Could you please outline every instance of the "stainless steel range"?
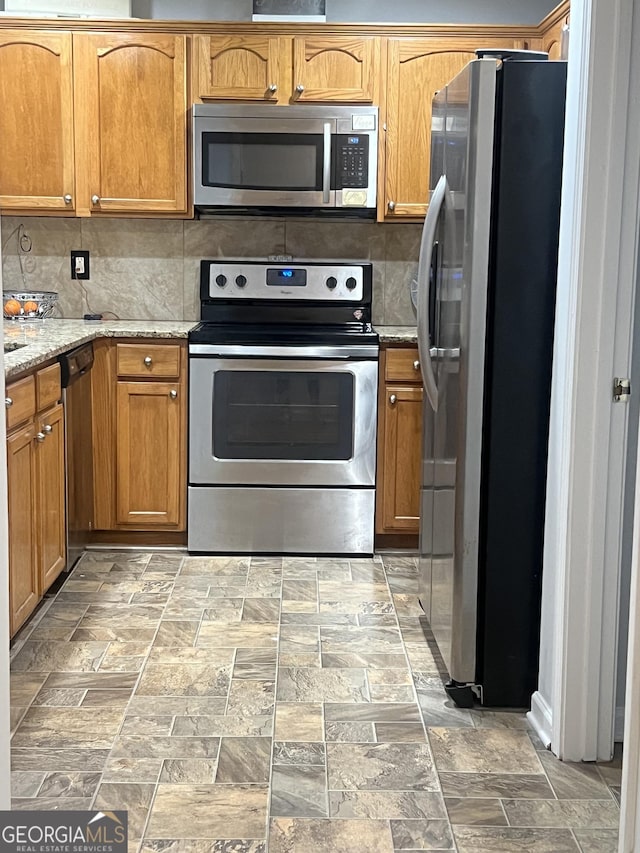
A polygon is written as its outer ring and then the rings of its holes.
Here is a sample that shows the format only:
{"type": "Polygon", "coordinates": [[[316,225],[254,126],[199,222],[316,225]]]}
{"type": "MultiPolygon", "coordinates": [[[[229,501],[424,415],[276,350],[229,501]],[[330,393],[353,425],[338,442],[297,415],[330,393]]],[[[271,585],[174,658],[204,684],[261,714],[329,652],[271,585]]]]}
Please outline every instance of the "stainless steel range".
{"type": "Polygon", "coordinates": [[[379,338],[371,328],[372,267],[365,263],[230,261],[201,261],[201,320],[189,337],[190,397],[189,501],[188,548],[192,552],[324,554],[365,554],[373,552],[379,338]]]}

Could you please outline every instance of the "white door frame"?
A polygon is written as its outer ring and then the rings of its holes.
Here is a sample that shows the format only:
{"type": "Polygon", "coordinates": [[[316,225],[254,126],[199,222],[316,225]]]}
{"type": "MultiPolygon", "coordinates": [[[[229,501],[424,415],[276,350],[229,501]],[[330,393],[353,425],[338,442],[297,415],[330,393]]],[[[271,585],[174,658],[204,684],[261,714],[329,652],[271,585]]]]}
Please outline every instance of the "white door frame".
{"type": "MultiPolygon", "coordinates": [[[[637,464],[636,474],[632,584],[631,582],[627,678],[621,816],[619,853],[633,853],[640,850],[640,464],[637,464]]],[[[636,462],[640,463],[640,453],[636,462]]]]}
{"type": "MultiPolygon", "coordinates": [[[[9,688],[9,605],[8,582],[8,529],[6,464],[6,442],[4,408],[0,420],[0,809],[10,809],[10,711],[9,688]]],[[[5,394],[4,369],[0,375],[0,399],[4,400],[5,394]]],[[[0,321],[0,345],[3,345],[4,337],[2,323],[0,321]]],[[[2,283],[2,255],[0,246],[0,286],[2,283]]]]}
{"type": "Polygon", "coordinates": [[[613,376],[630,376],[640,193],[640,119],[638,63],[640,51],[640,0],[574,0],[572,6],[565,148],[551,416],[544,559],[540,675],[539,689],[532,699],[531,722],[556,755],[567,760],[609,760],[613,745],[617,638],[628,406],[612,401],[613,376]]]}

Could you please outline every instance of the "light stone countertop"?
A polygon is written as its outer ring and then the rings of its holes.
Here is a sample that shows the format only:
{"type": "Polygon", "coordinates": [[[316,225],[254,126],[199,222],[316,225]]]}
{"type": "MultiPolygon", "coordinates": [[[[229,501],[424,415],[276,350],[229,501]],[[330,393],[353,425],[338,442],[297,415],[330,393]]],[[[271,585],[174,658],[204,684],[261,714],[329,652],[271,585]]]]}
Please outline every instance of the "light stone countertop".
{"type": "Polygon", "coordinates": [[[374,330],[379,334],[381,343],[417,343],[417,328],[413,326],[380,326],[374,325],[374,330]]]}
{"type": "MultiPolygon", "coordinates": [[[[186,339],[189,331],[196,324],[192,322],[164,321],[92,321],[51,319],[42,321],[4,322],[4,341],[9,344],[16,343],[26,345],[4,355],[5,379],[10,379],[39,365],[81,344],[101,337],[130,338],[186,339]]],[[[375,330],[380,336],[381,343],[415,343],[417,339],[417,329],[410,326],[375,326],[375,330]]]]}
{"type": "Polygon", "coordinates": [[[4,354],[5,379],[10,379],[86,342],[102,337],[133,338],[186,339],[189,331],[196,324],[192,322],[164,321],[93,321],[51,319],[20,322],[4,321],[4,344],[18,343],[26,345],[16,350],[4,354]]]}

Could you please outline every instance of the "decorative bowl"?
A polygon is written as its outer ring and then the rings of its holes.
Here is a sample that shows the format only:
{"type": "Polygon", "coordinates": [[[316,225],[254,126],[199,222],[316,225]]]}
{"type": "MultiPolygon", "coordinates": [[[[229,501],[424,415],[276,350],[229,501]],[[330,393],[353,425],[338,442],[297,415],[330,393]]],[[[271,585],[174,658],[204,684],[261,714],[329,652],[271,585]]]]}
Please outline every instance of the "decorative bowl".
{"type": "Polygon", "coordinates": [[[32,319],[44,319],[52,316],[54,307],[58,300],[58,293],[43,291],[17,291],[3,290],[3,315],[5,319],[21,321],[32,319]]]}

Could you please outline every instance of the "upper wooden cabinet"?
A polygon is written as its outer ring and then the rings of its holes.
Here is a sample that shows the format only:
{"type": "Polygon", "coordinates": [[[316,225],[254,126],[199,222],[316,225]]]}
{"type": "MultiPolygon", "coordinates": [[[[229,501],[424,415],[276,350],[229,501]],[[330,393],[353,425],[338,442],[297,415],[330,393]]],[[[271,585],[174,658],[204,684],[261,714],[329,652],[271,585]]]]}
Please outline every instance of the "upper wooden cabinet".
{"type": "Polygon", "coordinates": [[[280,78],[280,40],[276,37],[246,36],[195,36],[194,57],[197,64],[196,71],[197,88],[200,98],[227,100],[277,101],[280,78]]]}
{"type": "Polygon", "coordinates": [[[78,208],[93,215],[101,213],[184,213],[187,209],[186,176],[186,128],[187,102],[186,75],[186,35],[104,33],[100,34],[73,34],[76,123],[76,158],[78,177],[78,208]]]}
{"type": "Polygon", "coordinates": [[[562,51],[562,33],[565,26],[569,24],[570,15],[569,12],[569,3],[565,2],[555,9],[542,25],[544,29],[543,34],[538,47],[549,54],[549,60],[560,60],[562,51]]]}
{"type": "Polygon", "coordinates": [[[293,81],[294,97],[299,101],[328,102],[371,103],[374,99],[375,76],[378,72],[380,43],[377,38],[295,37],[293,41],[293,81]]]}
{"type": "Polygon", "coordinates": [[[75,208],[73,86],[72,64],[72,37],[70,32],[48,32],[37,30],[0,30],[0,209],[73,212],[75,208]]]}
{"type": "Polygon", "coordinates": [[[447,42],[441,39],[388,39],[387,90],[387,129],[385,141],[385,191],[379,190],[379,218],[423,217],[428,207],[429,191],[431,125],[431,107],[433,96],[476,57],[474,52],[479,46],[495,48],[522,47],[522,43],[512,40],[481,37],[477,39],[470,38],[447,42]]]}
{"type": "Polygon", "coordinates": [[[209,35],[194,37],[194,76],[197,95],[202,100],[256,101],[283,104],[302,102],[371,103],[375,100],[379,75],[380,38],[373,37],[329,36],[315,35],[288,37],[249,35],[209,35]]]}

